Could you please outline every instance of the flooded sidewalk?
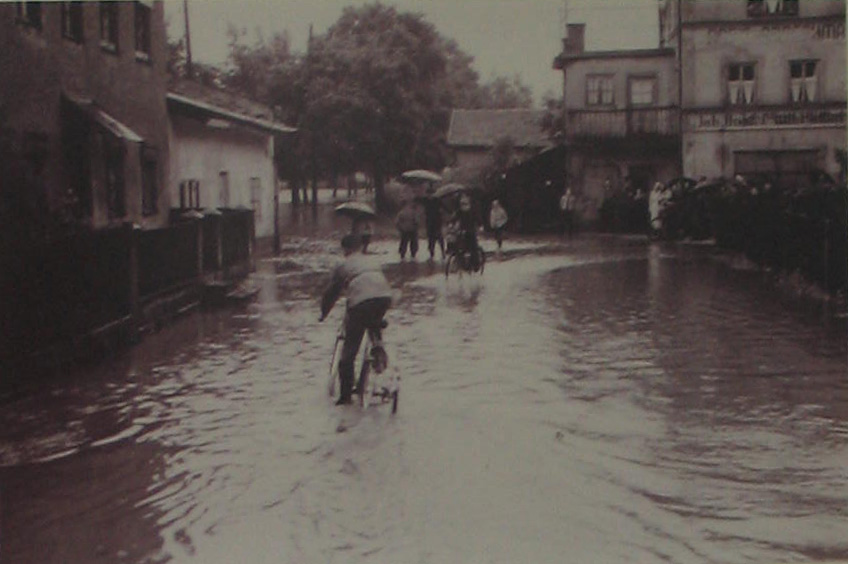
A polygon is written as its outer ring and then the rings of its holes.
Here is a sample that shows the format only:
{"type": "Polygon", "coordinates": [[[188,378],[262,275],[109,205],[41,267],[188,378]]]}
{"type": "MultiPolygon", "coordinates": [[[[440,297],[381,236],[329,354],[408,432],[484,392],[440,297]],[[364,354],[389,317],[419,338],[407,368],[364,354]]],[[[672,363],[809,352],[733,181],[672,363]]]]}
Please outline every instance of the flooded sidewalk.
{"type": "Polygon", "coordinates": [[[372,247],[397,295],[386,332],[391,364],[403,374],[399,410],[336,408],[325,392],[330,355],[342,308],[319,324],[318,299],[338,254],[338,237],[347,227],[324,208],[292,210],[279,257],[262,261],[254,278],[261,291],[254,303],[224,310],[195,312],[100,366],[23,384],[0,395],[0,561],[17,563],[446,562],[625,562],[728,563],[806,561],[848,558],[848,382],[844,376],[848,350],[844,320],[823,316],[821,310],[783,297],[754,273],[728,269],[699,250],[623,238],[582,235],[574,239],[508,236],[500,258],[492,252],[482,275],[445,278],[440,261],[400,260],[390,224],[378,226],[372,247]]]}

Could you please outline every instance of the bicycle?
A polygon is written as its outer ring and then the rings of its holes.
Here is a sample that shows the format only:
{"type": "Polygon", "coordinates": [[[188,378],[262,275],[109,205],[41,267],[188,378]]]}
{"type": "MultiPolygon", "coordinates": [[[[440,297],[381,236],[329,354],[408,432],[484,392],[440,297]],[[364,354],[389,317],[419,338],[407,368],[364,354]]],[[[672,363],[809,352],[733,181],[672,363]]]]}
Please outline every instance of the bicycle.
{"type": "MultiPolygon", "coordinates": [[[[360,363],[359,376],[354,389],[362,409],[367,409],[373,400],[379,400],[381,404],[391,402],[391,413],[396,414],[398,407],[400,384],[400,378],[396,369],[388,370],[388,356],[385,350],[381,331],[387,327],[387,323],[384,319],[378,327],[371,327],[366,330],[359,352],[360,363]]],[[[337,333],[331,363],[328,387],[328,392],[331,397],[335,397],[335,386],[339,378],[338,366],[345,337],[345,324],[343,320],[337,333]]]]}
{"type": "Polygon", "coordinates": [[[479,243],[474,250],[470,251],[460,245],[454,244],[449,251],[445,263],[445,276],[447,279],[451,271],[457,273],[461,276],[463,272],[470,273],[477,272],[482,274],[484,270],[486,259],[485,253],[479,243]],[[476,268],[473,268],[474,260],[476,252],[476,268]]]}

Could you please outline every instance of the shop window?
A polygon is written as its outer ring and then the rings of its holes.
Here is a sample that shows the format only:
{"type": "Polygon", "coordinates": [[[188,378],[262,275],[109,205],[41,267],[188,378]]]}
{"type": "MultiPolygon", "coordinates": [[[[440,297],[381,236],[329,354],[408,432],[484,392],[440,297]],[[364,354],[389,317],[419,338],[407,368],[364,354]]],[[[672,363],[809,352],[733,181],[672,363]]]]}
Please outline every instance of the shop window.
{"type": "Polygon", "coordinates": [[[136,57],[141,60],[149,60],[151,43],[150,37],[151,35],[151,10],[150,6],[142,2],[135,2],[135,14],[134,18],[135,24],[135,47],[136,57]]]}
{"type": "Polygon", "coordinates": [[[610,75],[588,75],[586,85],[586,102],[588,106],[605,105],[612,105],[614,102],[613,77],[610,75]]]}
{"type": "Polygon", "coordinates": [[[790,61],[790,90],[791,100],[796,103],[813,102],[817,101],[817,61],[811,60],[799,60],[797,61],[790,61]]]}
{"type": "Polygon", "coordinates": [[[119,45],[119,32],[118,21],[119,23],[118,13],[120,2],[110,1],[102,1],[99,3],[100,13],[100,35],[101,47],[105,50],[112,52],[117,52],[119,45]]]}
{"type": "Polygon", "coordinates": [[[755,65],[752,63],[737,63],[729,65],[728,72],[728,100],[731,105],[749,105],[754,103],[755,89],[755,65]]]}
{"type": "Polygon", "coordinates": [[[36,29],[41,30],[42,28],[42,2],[34,1],[28,2],[16,2],[16,14],[18,22],[36,29]]]}
{"type": "Polygon", "coordinates": [[[749,17],[764,17],[787,16],[797,16],[799,12],[799,0],[748,0],[747,5],[747,13],[749,17]]]}
{"type": "Polygon", "coordinates": [[[154,148],[147,146],[142,146],[141,153],[142,181],[142,211],[143,215],[153,215],[157,213],[158,209],[158,162],[157,153],[154,148]]]}
{"type": "Polygon", "coordinates": [[[63,37],[77,43],[83,43],[83,3],[79,1],[62,2],[61,9],[61,21],[63,37]]]}
{"type": "Polygon", "coordinates": [[[630,78],[630,90],[629,92],[630,98],[629,102],[631,106],[650,106],[656,104],[656,87],[657,83],[656,78],[652,77],[630,78]]]}
{"type": "Polygon", "coordinates": [[[188,179],[180,182],[179,188],[180,192],[180,207],[184,209],[198,209],[202,206],[200,204],[199,191],[200,181],[196,179],[188,179]]]}
{"type": "Polygon", "coordinates": [[[262,214],[262,196],[261,179],[258,177],[251,177],[250,182],[251,206],[254,212],[254,217],[256,221],[260,221],[262,214]]]}

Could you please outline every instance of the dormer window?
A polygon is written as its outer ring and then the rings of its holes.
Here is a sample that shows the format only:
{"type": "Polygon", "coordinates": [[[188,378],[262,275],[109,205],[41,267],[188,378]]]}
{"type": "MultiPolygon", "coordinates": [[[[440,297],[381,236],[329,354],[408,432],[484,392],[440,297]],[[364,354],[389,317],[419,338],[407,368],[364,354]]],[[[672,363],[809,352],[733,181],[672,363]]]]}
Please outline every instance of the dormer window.
{"type": "Polygon", "coordinates": [[[763,17],[786,16],[797,16],[799,0],[748,0],[747,7],[747,13],[749,17],[763,17]]]}

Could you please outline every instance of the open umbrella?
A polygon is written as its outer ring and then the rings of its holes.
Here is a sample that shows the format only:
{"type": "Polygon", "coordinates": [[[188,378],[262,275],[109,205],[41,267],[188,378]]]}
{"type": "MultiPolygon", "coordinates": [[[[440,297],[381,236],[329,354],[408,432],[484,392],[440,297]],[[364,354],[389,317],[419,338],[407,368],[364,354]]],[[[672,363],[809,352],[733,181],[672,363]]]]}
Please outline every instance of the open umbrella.
{"type": "Polygon", "coordinates": [[[339,215],[348,217],[355,220],[358,219],[371,219],[376,217],[376,213],[371,206],[361,202],[346,202],[339,205],[334,208],[335,213],[339,215]]]}
{"type": "Polygon", "coordinates": [[[421,180],[433,182],[437,182],[442,180],[441,176],[431,171],[419,169],[402,172],[401,177],[405,180],[421,180]]]}
{"type": "Polygon", "coordinates": [[[444,185],[437,189],[433,196],[437,198],[441,198],[460,193],[469,191],[469,188],[462,184],[456,183],[450,183],[444,185]]]}

